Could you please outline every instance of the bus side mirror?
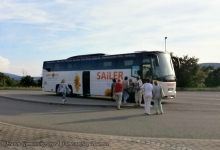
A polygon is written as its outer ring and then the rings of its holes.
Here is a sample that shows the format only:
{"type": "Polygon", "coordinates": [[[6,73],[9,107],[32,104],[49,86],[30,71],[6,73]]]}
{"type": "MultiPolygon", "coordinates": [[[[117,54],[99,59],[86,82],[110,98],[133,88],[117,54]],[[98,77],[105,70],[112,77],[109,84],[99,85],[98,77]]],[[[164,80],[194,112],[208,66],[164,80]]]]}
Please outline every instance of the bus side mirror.
{"type": "Polygon", "coordinates": [[[50,68],[46,68],[46,69],[49,73],[51,70],[50,68]]]}
{"type": "Polygon", "coordinates": [[[172,57],[172,61],[175,67],[176,65],[179,70],[180,66],[180,63],[179,58],[172,56],[171,59],[172,57]]]}

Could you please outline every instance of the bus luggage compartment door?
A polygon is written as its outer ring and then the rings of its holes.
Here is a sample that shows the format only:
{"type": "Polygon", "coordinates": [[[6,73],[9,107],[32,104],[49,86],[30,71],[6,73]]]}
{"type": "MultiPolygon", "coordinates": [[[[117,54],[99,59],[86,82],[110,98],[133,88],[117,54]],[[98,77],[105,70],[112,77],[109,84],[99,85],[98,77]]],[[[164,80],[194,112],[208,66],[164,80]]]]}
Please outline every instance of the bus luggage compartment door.
{"type": "Polygon", "coordinates": [[[90,95],[90,72],[88,71],[84,71],[83,74],[83,95],[90,95]]]}

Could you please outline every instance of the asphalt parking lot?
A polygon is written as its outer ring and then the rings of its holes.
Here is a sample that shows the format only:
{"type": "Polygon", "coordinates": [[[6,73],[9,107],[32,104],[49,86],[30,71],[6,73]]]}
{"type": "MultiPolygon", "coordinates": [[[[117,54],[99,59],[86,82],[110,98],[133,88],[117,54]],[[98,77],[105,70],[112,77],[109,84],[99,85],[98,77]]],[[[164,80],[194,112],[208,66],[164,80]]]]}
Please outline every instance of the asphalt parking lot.
{"type": "MultiPolygon", "coordinates": [[[[147,117],[143,115],[144,112],[143,107],[134,108],[132,103],[127,105],[119,111],[115,109],[115,103],[107,99],[96,99],[76,97],[69,97],[67,105],[65,107],[61,107],[61,105],[53,105],[51,102],[55,102],[60,103],[60,97],[50,93],[45,93],[41,91],[0,91],[1,95],[10,97],[23,99],[41,102],[50,100],[50,103],[41,104],[43,103],[32,103],[25,101],[18,101],[1,99],[3,103],[1,106],[1,113],[0,120],[4,122],[32,127],[47,129],[70,131],[85,133],[90,133],[133,136],[152,137],[169,138],[182,138],[205,139],[220,139],[220,133],[219,129],[220,121],[220,92],[177,92],[177,99],[168,99],[163,101],[164,115],[151,115],[147,117]],[[98,107],[106,104],[108,107],[98,107]],[[77,103],[82,105],[77,106],[77,103]],[[47,122],[43,124],[42,122],[47,122]]],[[[153,107],[150,113],[154,113],[153,107]]]]}

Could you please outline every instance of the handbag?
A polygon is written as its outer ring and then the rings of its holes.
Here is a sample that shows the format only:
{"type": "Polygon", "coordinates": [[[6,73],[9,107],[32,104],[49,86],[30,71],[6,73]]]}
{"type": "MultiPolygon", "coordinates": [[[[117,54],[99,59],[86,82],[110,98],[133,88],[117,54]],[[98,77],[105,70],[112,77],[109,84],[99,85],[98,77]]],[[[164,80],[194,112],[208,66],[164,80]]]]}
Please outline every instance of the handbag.
{"type": "Polygon", "coordinates": [[[160,85],[161,98],[164,98],[165,96],[165,94],[163,89],[160,85]]]}
{"type": "Polygon", "coordinates": [[[140,93],[143,95],[145,95],[145,89],[143,88],[141,88],[140,93]]]}
{"type": "Polygon", "coordinates": [[[113,94],[113,98],[114,100],[118,100],[118,95],[117,94],[113,94]]]}

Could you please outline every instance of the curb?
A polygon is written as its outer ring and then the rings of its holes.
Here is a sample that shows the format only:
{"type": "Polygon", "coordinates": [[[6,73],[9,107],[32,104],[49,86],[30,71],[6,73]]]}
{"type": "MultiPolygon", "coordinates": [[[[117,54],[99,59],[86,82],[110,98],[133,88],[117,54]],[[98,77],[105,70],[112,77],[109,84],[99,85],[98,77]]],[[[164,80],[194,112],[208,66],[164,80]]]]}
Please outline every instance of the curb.
{"type": "MultiPolygon", "coordinates": [[[[62,105],[61,103],[51,102],[36,101],[21,99],[17,98],[13,98],[5,96],[0,95],[0,97],[13,100],[22,101],[30,102],[35,103],[47,104],[54,105],[62,105]]],[[[83,106],[92,107],[90,106],[95,107],[108,107],[115,108],[117,107],[116,103],[115,105],[108,105],[94,104],[95,105],[87,104],[71,104],[67,103],[63,105],[66,106],[83,106]]],[[[121,108],[141,108],[144,106],[129,106],[121,105],[121,108]]]]}

